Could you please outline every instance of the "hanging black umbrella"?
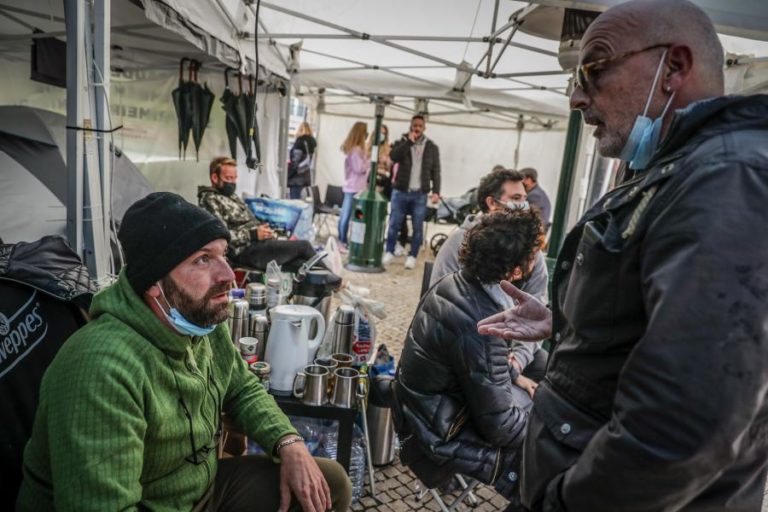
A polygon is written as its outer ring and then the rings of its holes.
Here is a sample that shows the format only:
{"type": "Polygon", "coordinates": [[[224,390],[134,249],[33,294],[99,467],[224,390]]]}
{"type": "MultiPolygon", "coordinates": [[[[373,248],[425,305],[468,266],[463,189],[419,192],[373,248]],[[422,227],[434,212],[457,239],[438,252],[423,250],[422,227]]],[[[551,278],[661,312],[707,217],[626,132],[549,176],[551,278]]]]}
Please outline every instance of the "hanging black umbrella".
{"type": "MultiPolygon", "coordinates": [[[[249,158],[247,139],[248,139],[248,127],[246,113],[245,97],[242,91],[242,78],[238,73],[238,84],[239,94],[236,95],[232,94],[226,97],[222,96],[222,107],[225,111],[228,120],[231,124],[236,139],[239,140],[249,158]]],[[[230,138],[230,148],[235,159],[236,157],[236,146],[230,138]]],[[[231,134],[228,127],[228,135],[231,134]]]]}
{"type": "Polygon", "coordinates": [[[242,75],[238,74],[238,80],[240,93],[238,97],[237,110],[238,121],[243,129],[238,132],[238,137],[246,155],[246,165],[252,169],[252,147],[250,143],[249,130],[251,125],[252,105],[247,93],[243,93],[242,88],[242,75]]]}
{"type": "Polygon", "coordinates": [[[193,122],[192,115],[193,110],[191,73],[191,66],[189,70],[189,79],[185,82],[183,79],[183,67],[185,62],[190,61],[187,57],[180,60],[179,77],[179,84],[177,88],[173,90],[171,94],[177,117],[179,136],[179,158],[185,157],[193,122]]]}
{"type": "Polygon", "coordinates": [[[191,130],[196,152],[196,160],[199,161],[199,148],[210,117],[210,114],[215,97],[206,84],[200,85],[198,81],[198,72],[202,64],[196,61],[192,61],[190,68],[194,70],[194,81],[191,88],[192,108],[192,125],[191,130]]]}
{"type": "Polygon", "coordinates": [[[256,98],[253,87],[254,83],[254,76],[248,76],[249,86],[249,92],[246,96],[245,106],[246,108],[246,118],[248,130],[248,135],[247,140],[248,146],[247,155],[247,166],[250,168],[256,168],[257,164],[261,161],[261,155],[259,139],[258,121],[256,115],[257,111],[256,98]],[[255,160],[252,156],[255,149],[255,160]],[[252,140],[253,146],[251,144],[252,140]]]}
{"type": "Polygon", "coordinates": [[[229,87],[228,78],[228,72],[235,69],[231,68],[227,68],[224,73],[225,83],[225,89],[220,98],[220,101],[225,112],[225,125],[230,151],[232,158],[237,158],[237,151],[238,129],[236,123],[234,114],[237,103],[237,96],[233,93],[229,87]]]}

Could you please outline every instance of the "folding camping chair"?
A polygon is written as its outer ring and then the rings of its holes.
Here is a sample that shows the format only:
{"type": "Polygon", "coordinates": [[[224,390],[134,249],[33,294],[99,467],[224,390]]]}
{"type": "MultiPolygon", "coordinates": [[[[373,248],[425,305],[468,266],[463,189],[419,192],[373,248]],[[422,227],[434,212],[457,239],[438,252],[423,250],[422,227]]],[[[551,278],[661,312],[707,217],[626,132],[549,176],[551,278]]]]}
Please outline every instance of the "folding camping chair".
{"type": "Polygon", "coordinates": [[[314,214],[316,225],[317,234],[320,235],[324,226],[329,236],[332,232],[328,222],[330,216],[339,217],[344,196],[342,187],[330,185],[326,187],[325,202],[321,201],[320,196],[319,187],[315,185],[311,187],[314,209],[314,214]]]}
{"type": "Polygon", "coordinates": [[[475,488],[479,482],[474,479],[470,479],[466,480],[462,475],[457,474],[453,477],[458,483],[461,490],[459,496],[449,503],[440,494],[437,489],[431,488],[425,488],[417,490],[416,497],[416,501],[421,501],[428,492],[437,504],[441,512],[452,512],[463,502],[468,501],[469,507],[476,507],[479,503],[477,498],[474,493],[475,488]]]}

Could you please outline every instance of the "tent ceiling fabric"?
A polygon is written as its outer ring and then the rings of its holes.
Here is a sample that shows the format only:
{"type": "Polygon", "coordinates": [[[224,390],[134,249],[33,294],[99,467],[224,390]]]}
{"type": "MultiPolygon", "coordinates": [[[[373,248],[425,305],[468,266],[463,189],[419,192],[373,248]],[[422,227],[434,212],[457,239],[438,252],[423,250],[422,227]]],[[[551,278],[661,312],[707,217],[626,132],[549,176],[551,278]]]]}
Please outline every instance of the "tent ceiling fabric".
{"type": "MultiPolygon", "coordinates": [[[[414,96],[443,101],[462,113],[444,114],[442,121],[471,126],[508,127],[515,124],[520,112],[562,129],[568,106],[564,93],[569,75],[558,73],[557,42],[517,31],[493,71],[504,78],[484,78],[474,75],[463,93],[452,91],[457,81],[457,66],[475,67],[488,49],[488,43],[476,42],[491,33],[495,0],[393,0],[384,4],[370,0],[338,0],[319,2],[315,0],[262,1],[259,35],[274,34],[274,39],[259,39],[259,63],[276,75],[288,77],[287,67],[299,67],[291,76],[293,84],[304,92],[322,89],[355,96],[364,102],[370,94],[391,95],[401,105],[412,104],[414,96]],[[388,37],[387,43],[355,38],[348,31],[388,37]],[[296,63],[290,63],[290,45],[301,43],[296,63]],[[483,110],[495,111],[493,117],[483,110]]],[[[202,60],[204,71],[245,63],[252,68],[254,53],[254,7],[241,0],[112,0],[112,66],[128,70],[176,69],[181,56],[202,60]]],[[[43,0],[0,0],[0,35],[0,51],[6,59],[28,61],[32,28],[63,37],[63,2],[43,0]]],[[[768,41],[767,18],[763,0],[741,0],[723,3],[718,0],[694,0],[708,10],[724,33],[748,35],[768,41]]],[[[764,58],[768,53],[768,43],[725,35],[721,37],[727,52],[764,58]]],[[[535,0],[534,5],[604,8],[620,0],[535,0]]],[[[496,24],[497,32],[517,10],[530,6],[527,2],[500,0],[496,24]]],[[[333,101],[326,100],[326,112],[334,113],[333,101]]],[[[494,61],[498,56],[503,43],[494,45],[494,61]]],[[[430,113],[443,110],[431,102],[430,113]]],[[[506,41],[509,30],[498,35],[506,41]]],[[[334,112],[343,114],[350,109],[339,109],[334,112]]],[[[485,72],[485,62],[478,69],[485,72]]]]}
{"type": "MultiPolygon", "coordinates": [[[[564,94],[569,75],[559,72],[556,55],[557,43],[519,33],[514,36],[513,43],[540,49],[540,53],[512,45],[504,51],[495,69],[496,73],[539,73],[558,72],[557,75],[486,79],[474,75],[464,94],[452,91],[457,71],[455,67],[465,61],[473,69],[488,49],[488,42],[466,42],[467,37],[478,39],[491,34],[494,0],[462,1],[426,0],[415,4],[407,0],[394,0],[385,4],[371,1],[345,0],[322,2],[307,0],[288,0],[277,2],[262,2],[259,47],[260,63],[274,73],[286,76],[286,64],[291,63],[291,44],[302,43],[298,55],[298,69],[290,76],[294,85],[340,90],[363,95],[381,95],[436,98],[452,102],[459,108],[474,110],[482,108],[539,116],[562,123],[568,112],[567,99],[564,94]],[[392,36],[392,43],[412,50],[419,55],[372,40],[351,37],[344,29],[367,34],[392,36]],[[276,34],[275,40],[264,39],[263,34],[276,34]],[[297,15],[328,22],[324,25],[297,15]],[[415,36],[418,40],[400,40],[405,36],[415,36]],[[423,40],[438,37],[458,40],[423,40]]],[[[182,0],[142,0],[149,18],[172,30],[179,31],[160,10],[173,11],[190,25],[219,38],[221,42],[238,50],[240,57],[254,60],[254,11],[240,0],[213,0],[209,2],[190,2],[182,0]]],[[[499,2],[496,28],[503,26],[514,12],[528,4],[504,0],[499,2]]],[[[499,55],[502,44],[494,44],[494,59],[499,55]]]]}

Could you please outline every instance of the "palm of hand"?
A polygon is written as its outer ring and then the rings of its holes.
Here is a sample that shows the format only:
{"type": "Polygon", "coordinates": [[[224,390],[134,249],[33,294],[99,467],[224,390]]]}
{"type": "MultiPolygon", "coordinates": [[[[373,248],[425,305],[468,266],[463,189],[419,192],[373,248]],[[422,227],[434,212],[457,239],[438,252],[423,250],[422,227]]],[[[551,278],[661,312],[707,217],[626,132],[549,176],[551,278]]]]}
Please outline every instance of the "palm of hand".
{"type": "Polygon", "coordinates": [[[548,308],[534,297],[522,291],[505,281],[501,288],[517,302],[515,306],[481,321],[478,325],[479,334],[498,336],[507,339],[522,341],[539,341],[550,336],[551,332],[551,313],[548,308]]]}

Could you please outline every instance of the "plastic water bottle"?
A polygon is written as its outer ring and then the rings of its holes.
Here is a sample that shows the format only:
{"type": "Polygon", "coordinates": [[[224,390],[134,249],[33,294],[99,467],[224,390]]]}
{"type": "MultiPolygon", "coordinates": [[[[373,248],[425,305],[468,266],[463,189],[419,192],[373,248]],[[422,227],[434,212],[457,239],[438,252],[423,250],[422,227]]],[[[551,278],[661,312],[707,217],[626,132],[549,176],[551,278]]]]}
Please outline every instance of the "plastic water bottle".
{"type": "Polygon", "coordinates": [[[353,438],[349,474],[352,485],[352,504],[356,503],[363,494],[365,473],[366,473],[366,455],[363,440],[363,434],[359,427],[355,424],[353,432],[353,438]]]}

